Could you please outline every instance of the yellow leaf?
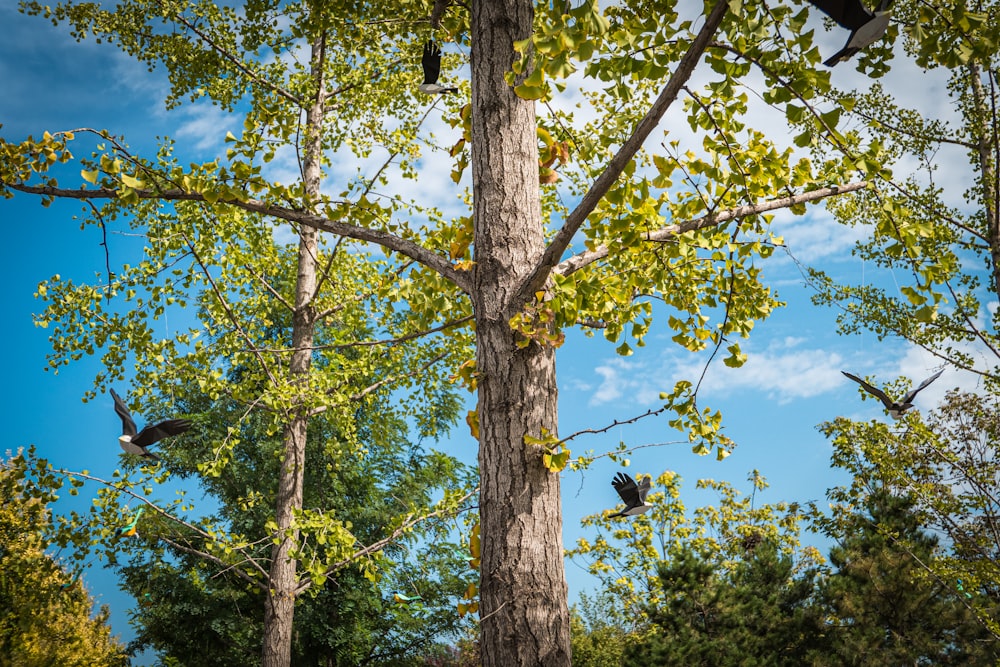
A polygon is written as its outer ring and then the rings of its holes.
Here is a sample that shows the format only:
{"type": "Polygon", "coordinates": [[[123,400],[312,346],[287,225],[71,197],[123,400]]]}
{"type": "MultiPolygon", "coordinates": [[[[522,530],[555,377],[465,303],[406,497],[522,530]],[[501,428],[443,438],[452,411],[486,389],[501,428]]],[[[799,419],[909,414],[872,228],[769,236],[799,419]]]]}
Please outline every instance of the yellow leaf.
{"type": "Polygon", "coordinates": [[[92,184],[96,184],[99,174],[98,170],[89,171],[85,170],[81,170],[81,175],[83,179],[92,184]]]}
{"type": "Polygon", "coordinates": [[[140,188],[144,185],[142,180],[122,173],[121,179],[123,184],[128,187],[133,189],[140,188]]]}
{"type": "Polygon", "coordinates": [[[466,421],[469,426],[472,437],[478,440],[480,435],[478,412],[475,410],[471,410],[467,412],[466,421]]]}

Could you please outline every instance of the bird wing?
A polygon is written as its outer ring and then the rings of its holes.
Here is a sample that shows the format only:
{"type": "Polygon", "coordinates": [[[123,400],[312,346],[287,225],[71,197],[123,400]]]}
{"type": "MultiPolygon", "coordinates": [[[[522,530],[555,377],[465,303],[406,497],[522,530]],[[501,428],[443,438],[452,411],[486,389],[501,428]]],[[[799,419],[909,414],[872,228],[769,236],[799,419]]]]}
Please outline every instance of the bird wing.
{"type": "Polygon", "coordinates": [[[612,483],[613,486],[627,506],[635,506],[640,504],[638,488],[635,481],[627,474],[619,472],[616,476],[612,483]]]}
{"type": "Polygon", "coordinates": [[[875,15],[869,9],[858,0],[809,0],[810,3],[826,14],[837,23],[843,27],[853,31],[858,29],[870,20],[875,15]]]}
{"type": "Polygon", "coordinates": [[[131,416],[129,411],[126,405],[119,395],[111,388],[109,390],[114,402],[114,409],[121,419],[123,426],[123,435],[135,436],[137,430],[135,423],[131,416]]]}
{"type": "Polygon", "coordinates": [[[424,47],[422,59],[422,64],[425,84],[433,84],[437,82],[440,73],[441,55],[440,49],[433,41],[428,41],[424,47]]]}
{"type": "Polygon", "coordinates": [[[649,491],[651,486],[651,482],[649,477],[645,477],[639,482],[637,491],[640,502],[644,504],[646,500],[646,497],[649,491]]]}
{"type": "Polygon", "coordinates": [[[154,425],[145,427],[139,434],[132,438],[131,442],[140,447],[145,447],[158,441],[166,437],[176,435],[188,430],[191,426],[191,421],[184,419],[169,419],[154,425]]]}
{"type": "Polygon", "coordinates": [[[883,391],[871,385],[862,379],[849,373],[842,371],[843,374],[861,385],[867,392],[880,399],[887,409],[892,409],[896,406],[892,399],[886,395],[883,391]]]}
{"type": "Polygon", "coordinates": [[[901,403],[910,403],[916,395],[919,392],[935,380],[942,374],[944,369],[941,370],[923,381],[923,382],[914,389],[910,390],[904,397],[901,403]]]}

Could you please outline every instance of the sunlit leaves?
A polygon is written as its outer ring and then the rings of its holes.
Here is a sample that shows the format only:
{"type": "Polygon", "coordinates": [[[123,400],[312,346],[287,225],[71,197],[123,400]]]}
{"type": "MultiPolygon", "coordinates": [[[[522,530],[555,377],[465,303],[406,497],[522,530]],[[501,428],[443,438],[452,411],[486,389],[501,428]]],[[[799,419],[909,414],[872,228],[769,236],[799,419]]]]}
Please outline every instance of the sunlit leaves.
{"type": "Polygon", "coordinates": [[[636,517],[608,519],[609,511],[584,518],[584,526],[597,528],[596,535],[578,539],[575,547],[567,552],[570,557],[585,562],[588,570],[602,581],[603,587],[621,601],[618,611],[622,614],[620,621],[642,617],[647,604],[656,605],[661,601],[662,588],[658,576],[658,564],[676,556],[682,548],[691,548],[709,554],[717,567],[728,568],[743,555],[744,539],[768,539],[787,552],[796,552],[799,567],[807,567],[821,560],[814,550],[799,548],[799,525],[803,518],[797,508],[784,503],[762,504],[754,502],[755,492],[767,488],[766,480],[755,470],[749,475],[752,493],[742,494],[728,483],[699,479],[695,488],[712,490],[718,496],[718,503],[689,510],[681,497],[681,477],[672,471],[666,471],[654,479],[647,501],[653,504],[652,510],[636,517]]]}

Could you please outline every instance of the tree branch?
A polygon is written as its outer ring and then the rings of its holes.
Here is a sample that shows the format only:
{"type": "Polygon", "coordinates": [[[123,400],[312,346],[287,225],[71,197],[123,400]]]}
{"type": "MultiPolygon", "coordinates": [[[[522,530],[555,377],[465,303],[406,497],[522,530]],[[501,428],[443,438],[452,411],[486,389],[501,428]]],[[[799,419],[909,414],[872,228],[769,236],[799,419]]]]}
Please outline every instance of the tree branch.
{"type": "MultiPolygon", "coordinates": [[[[446,513],[447,508],[441,508],[428,514],[414,518],[410,515],[402,524],[386,537],[360,549],[350,556],[332,565],[323,573],[328,577],[338,570],[363,557],[381,550],[387,545],[395,541],[417,524],[424,521],[446,513]]],[[[309,589],[312,585],[312,579],[306,579],[297,586],[294,592],[296,596],[309,589]]],[[[477,487],[457,500],[457,503],[461,503],[478,493],[479,488],[477,487]]]]}
{"type": "MultiPolygon", "coordinates": [[[[409,258],[435,271],[468,294],[473,287],[467,274],[458,270],[444,257],[412,241],[385,232],[334,221],[315,214],[273,205],[257,199],[220,199],[216,202],[229,205],[248,211],[311,227],[329,233],[375,244],[409,258]]],[[[86,200],[119,198],[119,190],[110,188],[82,189],[70,189],[51,186],[37,186],[20,183],[5,183],[4,187],[21,192],[56,198],[86,200]]],[[[203,194],[176,189],[157,191],[146,189],[132,190],[138,198],[166,201],[191,201],[208,202],[203,194]]]]}
{"type": "MultiPolygon", "coordinates": [[[[175,20],[199,37],[204,43],[230,63],[246,77],[290,102],[295,106],[304,107],[304,101],[286,90],[262,78],[247,68],[245,64],[219,45],[192,23],[178,13],[175,20]]],[[[166,10],[162,1],[157,0],[162,10],[166,10]]]]}
{"type": "Polygon", "coordinates": [[[686,84],[724,17],[728,7],[728,0],[718,0],[701,29],[661,92],[649,110],[617,152],[574,210],[568,215],[563,225],[553,238],[533,271],[521,285],[515,297],[517,303],[524,303],[530,296],[543,287],[549,275],[581,226],[614,184],[686,84]]]}
{"type": "MultiPolygon", "coordinates": [[[[134,492],[122,483],[115,483],[86,473],[60,469],[55,470],[66,476],[89,480],[117,490],[148,506],[156,514],[165,518],[169,521],[183,526],[207,540],[216,541],[210,534],[193,524],[174,516],[148,499],[134,492]]],[[[267,580],[269,574],[251,557],[244,552],[242,548],[234,545],[233,549],[243,555],[246,562],[251,563],[255,569],[267,580]]],[[[224,566],[231,566],[215,556],[189,547],[185,548],[177,545],[181,549],[202,557],[224,566]]],[[[258,586],[262,586],[266,589],[266,585],[256,580],[244,571],[236,568],[241,577],[258,586]]],[[[158,535],[158,538],[171,543],[167,538],[158,535]]]]}
{"type": "MultiPolygon", "coordinates": [[[[767,201],[752,205],[745,205],[674,225],[670,225],[655,231],[644,233],[644,240],[650,242],[660,242],[667,241],[687,232],[717,225],[730,221],[770,211],[819,200],[830,196],[852,192],[863,189],[869,184],[865,181],[860,181],[838,186],[831,186],[799,194],[767,201]]],[[[552,272],[566,276],[608,256],[609,250],[605,244],[594,249],[582,252],[565,260],[554,267],[552,272]]]]}

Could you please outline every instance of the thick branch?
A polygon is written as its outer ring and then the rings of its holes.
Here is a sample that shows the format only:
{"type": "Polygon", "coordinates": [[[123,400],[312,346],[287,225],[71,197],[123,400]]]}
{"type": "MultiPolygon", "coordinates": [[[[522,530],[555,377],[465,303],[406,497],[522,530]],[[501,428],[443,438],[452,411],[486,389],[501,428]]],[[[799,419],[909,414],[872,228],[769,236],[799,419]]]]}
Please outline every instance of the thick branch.
{"type": "MultiPolygon", "coordinates": [[[[254,199],[241,200],[235,199],[221,199],[216,203],[222,203],[253,212],[310,227],[333,234],[372,243],[410,258],[435,271],[467,293],[471,291],[471,283],[467,274],[457,270],[446,258],[414,242],[389,233],[334,221],[312,213],[285,208],[254,199]]],[[[4,184],[7,188],[26,193],[59,198],[84,200],[105,199],[118,199],[119,190],[111,188],[83,189],[69,189],[50,186],[36,186],[19,183],[4,184]]],[[[135,189],[134,194],[142,199],[154,199],[164,201],[208,201],[201,193],[174,189],[163,191],[135,189]]]]}
{"type": "Polygon", "coordinates": [[[608,164],[604,171],[595,181],[576,208],[568,215],[562,227],[553,238],[536,267],[520,287],[517,296],[518,302],[523,302],[542,287],[576,233],[590,214],[611,188],[666,112],[690,77],[725,15],[728,7],[728,0],[718,0],[701,29],[661,92],[647,113],[608,164]]]}
{"type": "MultiPolygon", "coordinates": [[[[726,222],[774,210],[819,200],[834,195],[847,193],[863,189],[869,184],[865,180],[840,186],[831,186],[787,197],[766,201],[759,204],[745,205],[674,225],[670,225],[644,235],[644,240],[651,242],[663,242],[674,238],[686,232],[719,225],[726,222]]],[[[607,246],[601,245],[594,249],[582,252],[565,260],[554,267],[553,272],[563,275],[568,275],[606,257],[609,251],[607,246]]]]}

